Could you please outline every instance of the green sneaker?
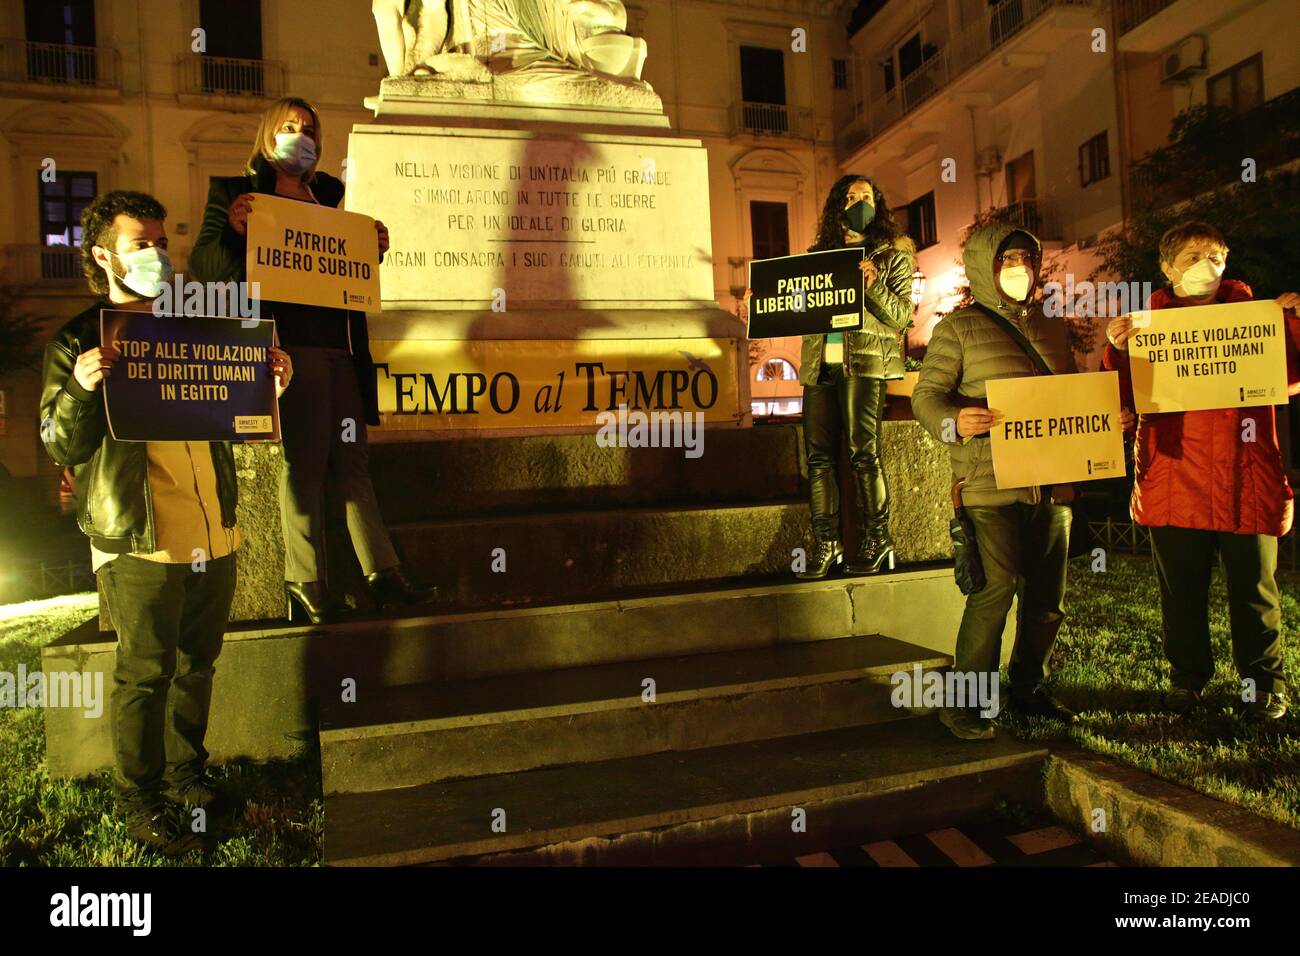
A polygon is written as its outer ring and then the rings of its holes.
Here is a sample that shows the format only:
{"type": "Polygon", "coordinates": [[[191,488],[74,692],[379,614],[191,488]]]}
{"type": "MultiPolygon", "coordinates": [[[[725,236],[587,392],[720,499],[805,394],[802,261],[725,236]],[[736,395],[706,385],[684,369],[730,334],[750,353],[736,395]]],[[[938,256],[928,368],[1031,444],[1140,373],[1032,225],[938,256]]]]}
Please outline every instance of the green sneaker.
{"type": "Polygon", "coordinates": [[[169,856],[180,856],[195,850],[206,850],[206,843],[202,835],[194,832],[185,824],[185,818],[173,807],[163,803],[126,810],[126,825],[128,834],[135,842],[169,856]]]}
{"type": "Polygon", "coordinates": [[[1264,693],[1254,701],[1247,704],[1246,709],[1247,716],[1256,720],[1278,720],[1285,716],[1288,711],[1288,701],[1285,692],[1264,693]]]}
{"type": "Polygon", "coordinates": [[[1200,691],[1182,687],[1174,687],[1164,695],[1164,703],[1166,708],[1177,714],[1185,715],[1189,714],[1204,702],[1200,691]]]}

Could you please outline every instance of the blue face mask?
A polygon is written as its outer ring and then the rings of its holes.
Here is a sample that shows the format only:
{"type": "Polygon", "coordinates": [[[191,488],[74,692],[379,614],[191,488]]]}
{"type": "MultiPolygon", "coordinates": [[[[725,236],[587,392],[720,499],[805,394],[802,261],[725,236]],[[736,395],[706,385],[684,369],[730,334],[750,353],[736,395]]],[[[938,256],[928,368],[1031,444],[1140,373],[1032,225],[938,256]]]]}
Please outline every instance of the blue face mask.
{"type": "Polygon", "coordinates": [[[165,250],[155,247],[146,247],[121,255],[113,253],[123,265],[127,273],[119,279],[128,289],[145,299],[155,299],[161,292],[162,288],[170,283],[174,275],[174,270],[169,257],[165,250]]]}
{"type": "Polygon", "coordinates": [[[276,164],[285,171],[297,175],[301,175],[314,166],[317,160],[316,144],[312,137],[302,132],[277,133],[274,154],[276,164]]]}

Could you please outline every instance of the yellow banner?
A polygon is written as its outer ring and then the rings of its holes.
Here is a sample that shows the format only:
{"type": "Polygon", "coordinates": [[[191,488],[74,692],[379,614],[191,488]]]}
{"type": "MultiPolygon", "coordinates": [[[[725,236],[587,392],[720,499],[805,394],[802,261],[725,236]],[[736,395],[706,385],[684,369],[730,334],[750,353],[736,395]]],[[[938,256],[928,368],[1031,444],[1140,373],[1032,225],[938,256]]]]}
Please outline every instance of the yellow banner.
{"type": "Polygon", "coordinates": [[[378,311],[380,304],[378,237],[373,218],[315,204],[255,193],[249,217],[246,268],[248,283],[260,283],[259,295],[263,300],[296,303],[305,305],[378,311]]]}
{"type": "Polygon", "coordinates": [[[671,424],[673,414],[700,413],[706,423],[738,421],[737,339],[694,338],[651,340],[371,340],[384,430],[443,430],[602,427],[617,425],[620,406],[624,406],[632,424],[650,413],[661,413],[653,424],[671,424]]]}
{"type": "Polygon", "coordinates": [[[1282,309],[1274,299],[1140,312],[1131,315],[1135,331],[1128,342],[1135,406],[1139,413],[1168,412],[1284,404],[1288,401],[1285,328],[1282,309]]]}
{"type": "Polygon", "coordinates": [[[990,435],[997,488],[1008,489],[1112,478],[1124,474],[1124,457],[1117,372],[1099,372],[1000,379],[987,381],[988,408],[1000,416],[990,435]]]}

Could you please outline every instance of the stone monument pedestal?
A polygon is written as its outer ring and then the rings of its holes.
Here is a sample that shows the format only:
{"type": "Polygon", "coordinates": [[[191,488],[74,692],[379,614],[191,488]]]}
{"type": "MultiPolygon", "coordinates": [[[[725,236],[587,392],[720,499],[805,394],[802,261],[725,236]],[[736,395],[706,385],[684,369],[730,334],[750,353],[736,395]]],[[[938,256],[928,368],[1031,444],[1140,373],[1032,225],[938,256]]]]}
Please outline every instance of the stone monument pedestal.
{"type": "Polygon", "coordinates": [[[707,153],[700,141],[671,135],[658,97],[645,83],[613,81],[584,74],[537,76],[526,72],[494,75],[489,83],[443,76],[386,78],[379,96],[368,101],[379,121],[354,127],[349,141],[347,207],[384,221],[393,242],[381,268],[383,311],[369,318],[384,421],[374,438],[596,432],[598,412],[616,412],[620,405],[648,413],[700,413],[709,427],[750,425],[745,324],[716,305],[709,208],[707,153]]]}

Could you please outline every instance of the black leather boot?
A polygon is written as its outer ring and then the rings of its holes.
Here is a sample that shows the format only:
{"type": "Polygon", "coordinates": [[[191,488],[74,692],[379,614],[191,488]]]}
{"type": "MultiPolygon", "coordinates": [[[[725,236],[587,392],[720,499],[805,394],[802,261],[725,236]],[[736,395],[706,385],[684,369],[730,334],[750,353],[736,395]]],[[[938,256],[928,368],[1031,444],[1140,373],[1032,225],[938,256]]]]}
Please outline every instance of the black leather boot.
{"type": "Polygon", "coordinates": [[[421,584],[408,577],[401,566],[399,565],[367,575],[367,581],[376,600],[382,607],[407,606],[430,604],[437,599],[438,592],[436,587],[421,584]]]}
{"type": "Polygon", "coordinates": [[[796,577],[803,580],[818,580],[826,577],[833,568],[841,564],[843,556],[842,547],[837,539],[830,536],[823,537],[815,533],[813,546],[808,553],[805,571],[796,572],[796,577]]]}
{"type": "Polygon", "coordinates": [[[874,575],[884,570],[894,570],[896,565],[896,555],[888,527],[889,505],[887,492],[883,474],[860,472],[857,476],[860,523],[860,540],[857,555],[845,564],[845,574],[852,576],[874,575]]]}
{"type": "Polygon", "coordinates": [[[313,624],[331,623],[338,620],[348,612],[349,608],[331,597],[322,581],[311,582],[285,582],[285,589],[287,608],[286,616],[291,623],[301,623],[305,620],[313,624]]]}

